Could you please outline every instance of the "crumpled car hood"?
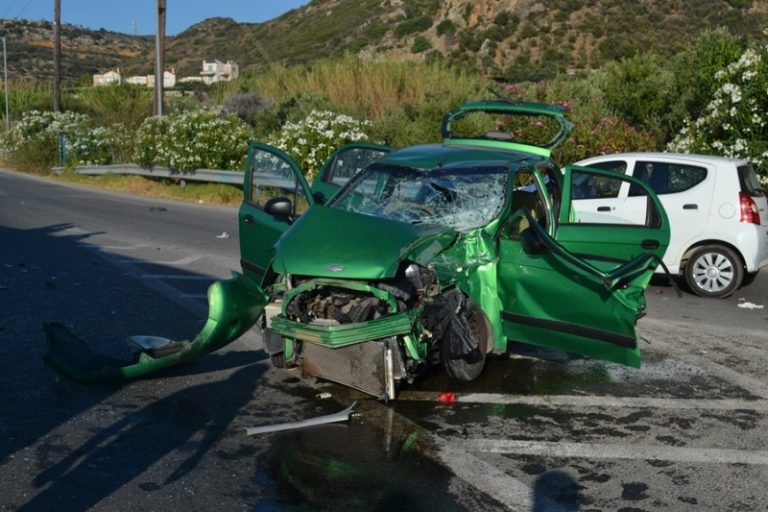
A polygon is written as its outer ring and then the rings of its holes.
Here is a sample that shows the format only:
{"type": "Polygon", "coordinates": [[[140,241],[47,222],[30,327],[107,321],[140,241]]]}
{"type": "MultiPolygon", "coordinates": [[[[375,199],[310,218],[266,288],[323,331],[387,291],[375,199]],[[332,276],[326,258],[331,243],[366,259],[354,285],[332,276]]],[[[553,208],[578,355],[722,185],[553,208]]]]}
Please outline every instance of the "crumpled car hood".
{"type": "Polygon", "coordinates": [[[315,205],[294,223],[276,243],[273,267],[276,272],[317,277],[333,277],[353,279],[378,279],[395,277],[400,262],[407,259],[425,265],[437,254],[449,246],[456,238],[456,231],[445,226],[427,225],[416,225],[315,205]]]}

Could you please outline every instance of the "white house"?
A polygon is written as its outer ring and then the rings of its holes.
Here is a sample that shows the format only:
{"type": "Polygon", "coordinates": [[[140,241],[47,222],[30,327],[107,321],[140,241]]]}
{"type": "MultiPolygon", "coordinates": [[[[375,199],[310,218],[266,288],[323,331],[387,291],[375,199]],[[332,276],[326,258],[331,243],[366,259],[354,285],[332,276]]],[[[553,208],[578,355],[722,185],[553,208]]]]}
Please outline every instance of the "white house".
{"type": "Polygon", "coordinates": [[[147,84],[147,76],[143,75],[145,76],[133,76],[129,77],[126,79],[126,83],[136,85],[142,86],[146,86],[147,84]]]}
{"type": "MultiPolygon", "coordinates": [[[[164,71],[163,76],[163,88],[171,88],[175,86],[176,82],[176,77],[175,70],[172,69],[171,71],[164,71]]],[[[147,87],[154,88],[155,84],[155,75],[151,74],[146,76],[146,83],[147,87]]]]}
{"type": "Polygon", "coordinates": [[[102,86],[121,83],[121,76],[120,69],[116,68],[115,70],[110,70],[105,73],[101,74],[93,74],[93,86],[102,86]]]}
{"type": "Polygon", "coordinates": [[[216,59],[212,62],[202,61],[202,70],[200,74],[204,83],[209,84],[221,81],[228,81],[233,80],[239,77],[239,67],[235,62],[231,61],[223,62],[216,59]]]}

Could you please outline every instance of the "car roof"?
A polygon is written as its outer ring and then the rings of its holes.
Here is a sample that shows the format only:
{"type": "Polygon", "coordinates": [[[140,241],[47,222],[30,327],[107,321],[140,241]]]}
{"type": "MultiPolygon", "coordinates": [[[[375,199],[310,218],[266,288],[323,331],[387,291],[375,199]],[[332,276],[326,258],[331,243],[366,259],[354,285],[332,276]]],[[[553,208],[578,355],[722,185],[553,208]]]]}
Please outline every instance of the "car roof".
{"type": "Polygon", "coordinates": [[[520,165],[524,162],[530,164],[548,159],[547,158],[522,151],[515,151],[503,148],[456,144],[430,144],[409,147],[391,152],[377,160],[377,163],[396,165],[422,169],[460,167],[470,165],[479,166],[508,166],[512,164],[520,165]]]}
{"type": "Polygon", "coordinates": [[[594,156],[581,160],[580,162],[599,160],[607,160],[615,158],[645,158],[675,160],[692,162],[707,163],[715,165],[727,163],[731,164],[740,165],[748,164],[748,160],[720,156],[663,152],[631,152],[627,153],[618,153],[594,156]]]}

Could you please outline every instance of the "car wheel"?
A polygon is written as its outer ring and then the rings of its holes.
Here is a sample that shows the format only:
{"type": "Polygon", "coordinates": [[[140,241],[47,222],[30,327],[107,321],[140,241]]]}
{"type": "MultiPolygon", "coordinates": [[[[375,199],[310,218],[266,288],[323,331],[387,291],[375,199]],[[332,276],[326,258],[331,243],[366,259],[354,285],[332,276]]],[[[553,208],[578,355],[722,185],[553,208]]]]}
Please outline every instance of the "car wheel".
{"type": "Polygon", "coordinates": [[[721,298],[729,296],[740,286],[743,279],[744,272],[740,257],[728,247],[712,245],[699,247],[691,254],[685,269],[685,279],[692,292],[702,297],[721,298]]]}
{"type": "Polygon", "coordinates": [[[742,280],[742,286],[746,286],[749,285],[754,282],[754,281],[757,277],[759,272],[755,271],[756,272],[746,272],[742,280]]]}
{"type": "Polygon", "coordinates": [[[452,331],[448,331],[441,341],[440,354],[444,369],[450,379],[459,381],[468,382],[477,378],[483,371],[486,359],[487,350],[492,337],[490,323],[480,308],[470,301],[466,310],[466,319],[470,329],[471,335],[478,345],[480,353],[473,356],[471,361],[466,358],[458,357],[451,353],[450,347],[454,345],[450,337],[455,335],[452,331]]]}
{"type": "Polygon", "coordinates": [[[281,368],[282,369],[287,368],[284,352],[280,352],[278,353],[270,354],[270,360],[273,366],[277,368],[281,368]]]}

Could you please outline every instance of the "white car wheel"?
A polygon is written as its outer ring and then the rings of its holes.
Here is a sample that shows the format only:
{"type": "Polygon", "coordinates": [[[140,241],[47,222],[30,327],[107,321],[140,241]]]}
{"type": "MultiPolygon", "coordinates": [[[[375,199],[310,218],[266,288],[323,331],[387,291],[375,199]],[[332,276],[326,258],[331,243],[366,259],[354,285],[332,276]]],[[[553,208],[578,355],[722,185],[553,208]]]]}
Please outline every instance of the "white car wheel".
{"type": "Polygon", "coordinates": [[[740,258],[729,248],[722,246],[703,246],[695,250],[691,255],[685,269],[685,276],[687,284],[695,294],[705,297],[722,298],[731,295],[741,284],[744,272],[740,258]]]}

